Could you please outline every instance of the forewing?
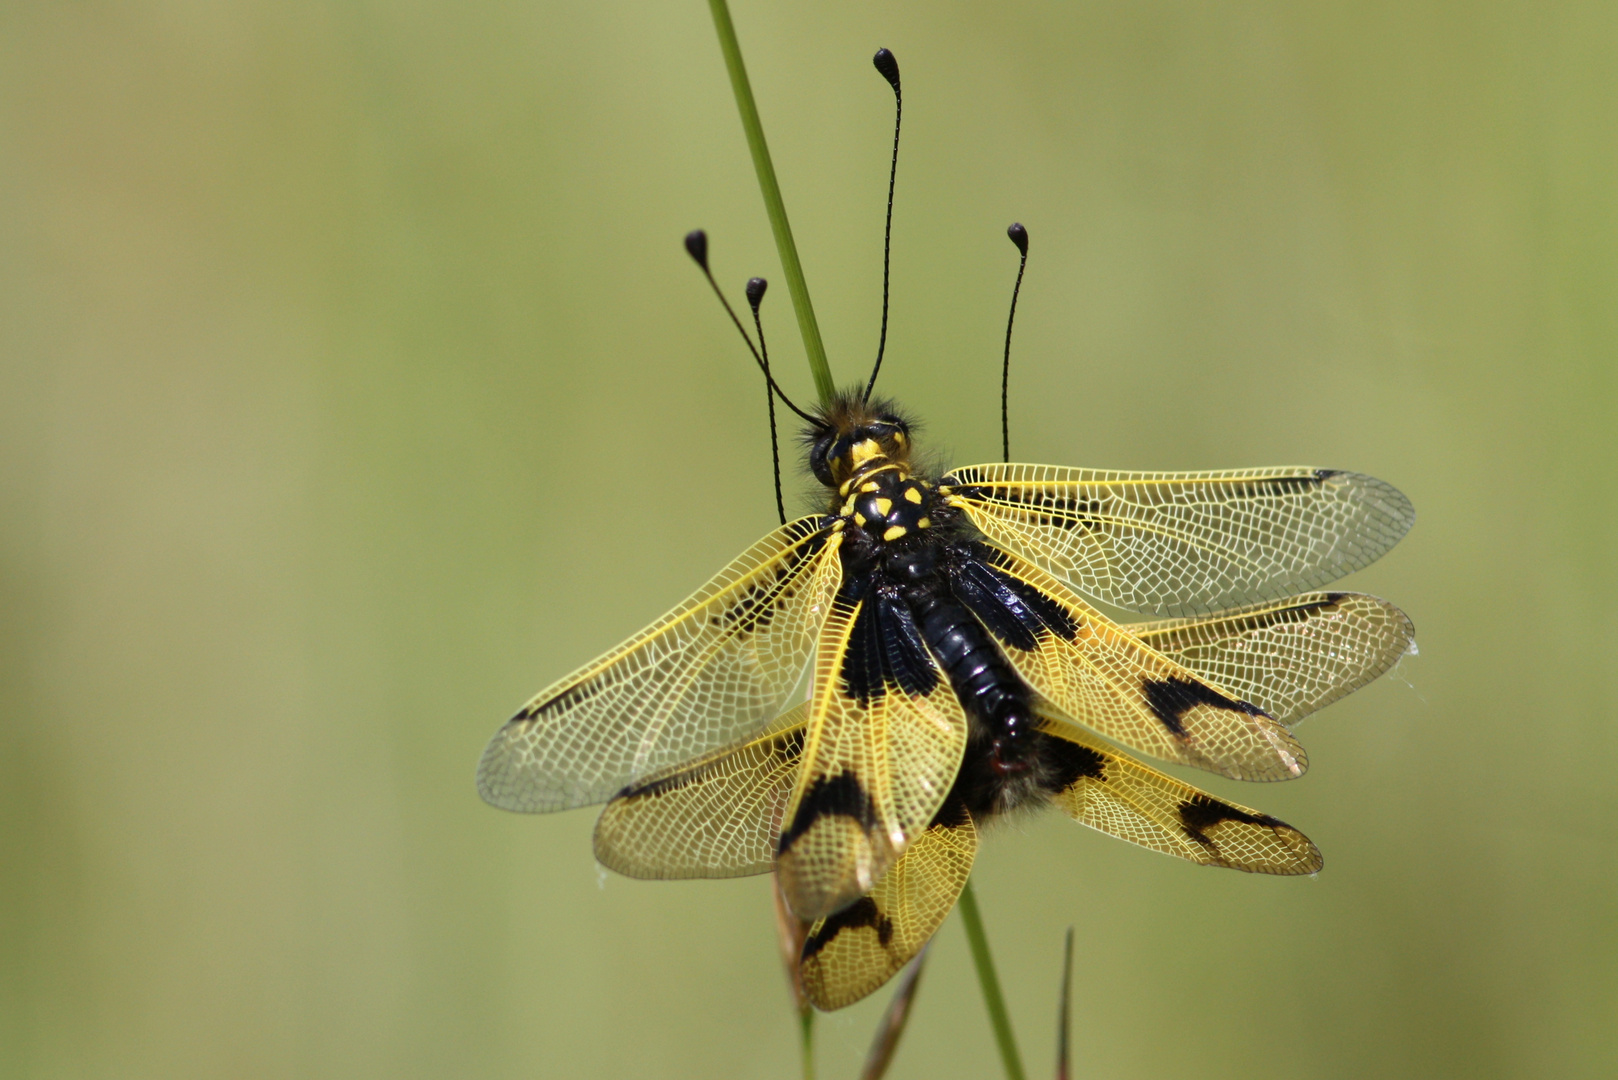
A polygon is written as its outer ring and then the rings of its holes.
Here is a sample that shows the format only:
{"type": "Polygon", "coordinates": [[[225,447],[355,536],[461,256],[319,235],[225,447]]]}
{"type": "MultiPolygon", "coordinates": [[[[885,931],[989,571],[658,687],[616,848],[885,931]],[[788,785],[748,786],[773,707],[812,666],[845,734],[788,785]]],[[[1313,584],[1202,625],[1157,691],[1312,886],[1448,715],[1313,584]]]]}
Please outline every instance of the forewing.
{"type": "Polygon", "coordinates": [[[1257,707],[1146,646],[1079,599],[1060,581],[1026,560],[985,543],[973,542],[958,549],[949,569],[953,594],[983,622],[1020,676],[1059,712],[1113,740],[1152,756],[1246,780],[1281,780],[1301,775],[1307,765],[1303,750],[1287,730],[1257,707]]]}
{"type": "Polygon", "coordinates": [[[1018,464],[994,464],[960,468],[943,479],[945,499],[966,511],[973,523],[995,542],[1027,558],[1093,599],[1132,610],[1187,616],[1318,588],[1376,560],[1410,529],[1415,515],[1409,500],[1390,485],[1363,474],[1299,467],[1194,473],[1137,473],[1018,464]]]}
{"type": "Polygon", "coordinates": [[[1102,741],[1057,718],[1046,717],[1042,725],[1047,734],[1065,741],[1068,773],[1074,779],[1052,797],[1054,802],[1078,822],[1135,844],[1202,864],[1256,873],[1294,875],[1315,873],[1323,866],[1320,852],[1307,837],[1278,819],[1224,801],[1114,751],[1102,741]]]}
{"type": "Polygon", "coordinates": [[[629,877],[647,879],[724,878],[769,872],[800,759],[808,705],[807,701],[779,717],[764,732],[741,745],[716,751],[694,762],[658,771],[621,790],[604,808],[594,833],[595,857],[603,866],[629,877]]]}
{"type": "Polygon", "coordinates": [[[1365,594],[1315,592],[1195,618],[1123,625],[1122,629],[1153,649],[1260,707],[1287,726],[1376,679],[1416,646],[1412,621],[1390,602],[1365,594]]]}
{"type": "Polygon", "coordinates": [[[796,916],[809,922],[833,914],[867,894],[910,843],[927,829],[955,778],[965,746],[967,718],[950,685],[923,642],[904,603],[874,595],[856,601],[846,589],[833,606],[817,649],[801,768],[785,816],[775,865],[783,893],[796,916]]]}
{"type": "Polygon", "coordinates": [[[960,824],[935,824],[917,837],[869,893],[851,905],[811,926],[804,948],[799,972],[811,1001],[822,1010],[839,1009],[860,1000],[883,985],[920,951],[952,909],[971,871],[977,844],[976,830],[970,816],[963,815],[960,824]]]}
{"type": "Polygon", "coordinates": [[[814,516],[790,522],[754,545],[684,603],[627,642],[540,693],[493,737],[477,770],[480,794],[494,806],[526,812],[549,812],[602,801],[636,779],[748,737],[774,717],[802,674],[842,575],[836,545],[814,516]]]}

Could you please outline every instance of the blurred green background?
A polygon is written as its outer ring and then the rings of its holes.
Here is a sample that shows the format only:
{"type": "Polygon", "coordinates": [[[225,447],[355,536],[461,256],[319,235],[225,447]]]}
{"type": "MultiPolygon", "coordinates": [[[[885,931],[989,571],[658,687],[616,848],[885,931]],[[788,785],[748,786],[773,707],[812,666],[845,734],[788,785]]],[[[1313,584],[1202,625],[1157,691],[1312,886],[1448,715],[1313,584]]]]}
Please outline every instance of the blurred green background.
{"type": "MultiPolygon", "coordinates": [[[[787,388],[812,393],[706,4],[256,3],[10,4],[0,14],[0,1073],[22,1077],[550,1076],[793,1077],[797,1065],[766,880],[649,884],[600,875],[590,856],[591,811],[528,819],[484,807],[471,778],[484,741],[532,692],[660,614],[774,522],[759,379],[678,241],[704,225],[721,281],[776,280],[765,310],[787,388]]],[[[868,62],[878,44],[898,53],[907,92],[886,387],[929,422],[933,447],[958,464],[998,457],[998,353],[1015,259],[1003,228],[1021,219],[1034,237],[1012,378],[1013,455],[1057,464],[1184,469],[1304,463],[1369,471],[1402,487],[1421,515],[1406,542],[1347,585],[1395,598],[1416,620],[1422,655],[1301,729],[1314,769],[1298,784],[1210,787],[1300,825],[1327,854],[1317,880],[1273,880],[1195,869],[1045,816],[1000,828],[981,855],[977,883],[1032,1074],[1048,1075],[1062,931],[1076,923],[1080,1077],[1596,1077],[1618,1070],[1618,744],[1614,553],[1618,318],[1618,8],[1610,3],[774,4],[737,0],[735,15],[836,375],[858,378],[875,350],[891,96],[868,62]]],[[[895,1077],[986,1076],[998,1068],[955,918],[941,932],[895,1077]]],[[[824,1077],[853,1076],[886,993],[820,1024],[824,1077]]]]}

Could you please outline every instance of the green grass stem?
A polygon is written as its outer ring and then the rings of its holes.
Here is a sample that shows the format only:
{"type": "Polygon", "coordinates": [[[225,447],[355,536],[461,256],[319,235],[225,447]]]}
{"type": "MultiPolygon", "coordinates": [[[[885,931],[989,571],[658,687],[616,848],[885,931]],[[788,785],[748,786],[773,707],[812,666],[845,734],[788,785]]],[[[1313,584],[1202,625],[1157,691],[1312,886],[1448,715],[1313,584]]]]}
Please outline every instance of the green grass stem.
{"type": "Polygon", "coordinates": [[[960,896],[959,907],[987,1011],[1008,1080],[1026,1080],[1025,1074],[992,958],[972,883],[969,878],[960,896]]]}
{"type": "Polygon", "coordinates": [[[806,351],[806,356],[821,404],[829,404],[836,392],[788,219],[726,0],[709,0],[716,30],[776,243],[806,351]]]}

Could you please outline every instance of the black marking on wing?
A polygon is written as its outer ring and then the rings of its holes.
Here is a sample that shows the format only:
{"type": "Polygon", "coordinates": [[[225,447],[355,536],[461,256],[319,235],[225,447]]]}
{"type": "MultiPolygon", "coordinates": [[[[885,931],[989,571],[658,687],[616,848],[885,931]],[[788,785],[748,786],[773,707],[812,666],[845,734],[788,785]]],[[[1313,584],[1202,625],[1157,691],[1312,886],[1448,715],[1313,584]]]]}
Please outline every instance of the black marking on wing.
{"type": "Polygon", "coordinates": [[[1178,809],[1184,831],[1190,839],[1211,851],[1217,851],[1217,844],[1206,835],[1206,831],[1224,821],[1231,820],[1245,824],[1265,826],[1273,829],[1292,828],[1286,823],[1270,815],[1249,813],[1204,794],[1199,793],[1188,800],[1182,801],[1178,809]]]}
{"type": "MultiPolygon", "coordinates": [[[[1220,625],[1238,633],[1265,629],[1284,623],[1301,623],[1312,613],[1333,609],[1349,594],[1341,592],[1332,592],[1321,598],[1283,608],[1278,608],[1240,617],[1233,617],[1220,620],[1220,625]]],[[[1149,642],[1160,631],[1144,635],[1149,642]]]]}
{"type": "Polygon", "coordinates": [[[1144,679],[1142,687],[1149,708],[1170,732],[1181,737],[1187,735],[1183,720],[1186,713],[1200,705],[1207,705],[1252,716],[1269,716],[1263,710],[1250,703],[1229,698],[1202,682],[1171,677],[1163,680],[1144,679]]]}
{"type": "Polygon", "coordinates": [[[953,789],[928,826],[941,826],[952,828],[960,828],[972,821],[972,815],[966,801],[953,789]]]}
{"type": "Polygon", "coordinates": [[[783,854],[822,817],[841,816],[853,820],[868,834],[875,828],[877,814],[873,799],[852,771],[845,770],[832,777],[817,777],[800,802],[791,824],[781,834],[777,852],[783,854]]]}
{"type": "MultiPolygon", "coordinates": [[[[830,534],[830,519],[816,522],[806,519],[796,524],[788,542],[801,545],[785,549],[770,574],[748,584],[738,601],[717,616],[741,638],[768,627],[775,615],[798,591],[803,583],[793,579],[802,563],[822,550],[830,534]]],[[[607,689],[615,675],[611,667],[590,679],[569,687],[550,699],[519,710],[511,721],[523,721],[572,709],[607,689]]]]}
{"type": "Polygon", "coordinates": [[[768,627],[779,610],[783,609],[798,592],[802,582],[795,579],[798,567],[824,546],[826,534],[824,529],[800,547],[787,550],[769,574],[749,583],[736,603],[722,613],[721,618],[740,637],[748,636],[768,627]]]}
{"type": "Polygon", "coordinates": [[[1056,737],[1046,736],[1040,748],[1041,761],[1050,772],[1046,784],[1053,793],[1066,790],[1081,778],[1089,778],[1105,782],[1105,757],[1093,749],[1056,737]]]}
{"type": "Polygon", "coordinates": [[[940,678],[912,613],[902,600],[883,589],[876,589],[869,594],[852,627],[843,658],[842,679],[844,692],[864,704],[881,697],[892,687],[914,697],[929,695],[937,686],[940,678]]]}
{"type": "MultiPolygon", "coordinates": [[[[1083,499],[1076,496],[1061,496],[1031,485],[1023,488],[1011,488],[967,486],[957,488],[957,493],[966,498],[978,501],[991,501],[997,504],[1023,507],[1032,512],[1027,524],[1068,529],[1079,527],[1089,529],[1098,525],[1103,506],[1101,499],[1083,499]]],[[[947,476],[943,482],[949,484],[953,478],[947,476]]]]}
{"type": "Polygon", "coordinates": [[[1280,494],[1317,488],[1326,480],[1339,474],[1342,470],[1328,469],[1317,469],[1307,475],[1287,477],[1276,477],[1257,479],[1246,481],[1257,493],[1272,494],[1280,494]]]}
{"type": "Polygon", "coordinates": [[[807,961],[828,945],[845,929],[871,928],[876,931],[879,944],[886,949],[892,938],[894,929],[892,920],[882,913],[871,896],[864,896],[846,908],[826,918],[818,931],[805,941],[800,961],[807,961]]]}
{"type": "Polygon", "coordinates": [[[1307,613],[1331,608],[1336,606],[1349,594],[1342,592],[1329,592],[1320,599],[1314,600],[1304,603],[1293,605],[1283,610],[1283,613],[1307,613]]]}
{"type": "Polygon", "coordinates": [[[547,700],[522,709],[512,718],[512,722],[527,720],[540,716],[569,710],[603,692],[608,686],[607,676],[611,669],[583,682],[576,684],[547,700]]]}
{"type": "MultiPolygon", "coordinates": [[[[711,762],[706,766],[690,769],[649,781],[633,783],[624,787],[613,797],[614,801],[655,797],[687,786],[709,775],[712,765],[718,762],[711,762]]],[[[794,762],[801,757],[805,728],[797,727],[773,738],[770,753],[784,763],[794,762]]]]}

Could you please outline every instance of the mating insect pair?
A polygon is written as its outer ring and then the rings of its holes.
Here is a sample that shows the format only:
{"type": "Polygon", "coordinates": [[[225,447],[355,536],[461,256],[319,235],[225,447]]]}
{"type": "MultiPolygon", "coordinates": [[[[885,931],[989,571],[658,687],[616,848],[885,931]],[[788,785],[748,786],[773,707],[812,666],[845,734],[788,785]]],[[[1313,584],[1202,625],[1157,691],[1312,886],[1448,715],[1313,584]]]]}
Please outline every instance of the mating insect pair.
{"type": "MultiPolygon", "coordinates": [[[[810,926],[799,965],[810,1000],[828,1010],[871,994],[915,955],[947,915],[969,876],[982,825],[1009,810],[1050,803],[1093,828],[1197,863],[1271,874],[1313,874],[1322,864],[1314,844],[1282,821],[1216,798],[1130,758],[1112,745],[1247,781],[1301,776],[1307,760],[1289,725],[1379,676],[1412,646],[1411,622],[1392,604],[1363,594],[1314,591],[1381,556],[1413,523],[1411,504],[1386,483],[1358,474],[1309,467],[1216,473],[1134,473],[1012,464],[970,466],[932,477],[915,468],[912,425],[889,404],[870,398],[875,372],[861,390],[805,416],[809,468],[826,490],[825,511],[782,524],[660,621],[536,696],[492,740],[478,769],[479,792],[496,807],[540,813],[607,801],[595,832],[595,856],[606,867],[639,878],[725,877],[774,871],[791,910],[810,926]],[[1116,625],[1084,599],[1176,617],[1142,624],[1116,625]],[[781,712],[808,667],[808,700],[781,712]]],[[[897,66],[884,50],[876,64],[899,94],[897,66]]],[[[707,272],[706,244],[694,233],[687,246],[707,272]]],[[[1026,261],[1027,236],[1011,230],[1026,261]]]]}

